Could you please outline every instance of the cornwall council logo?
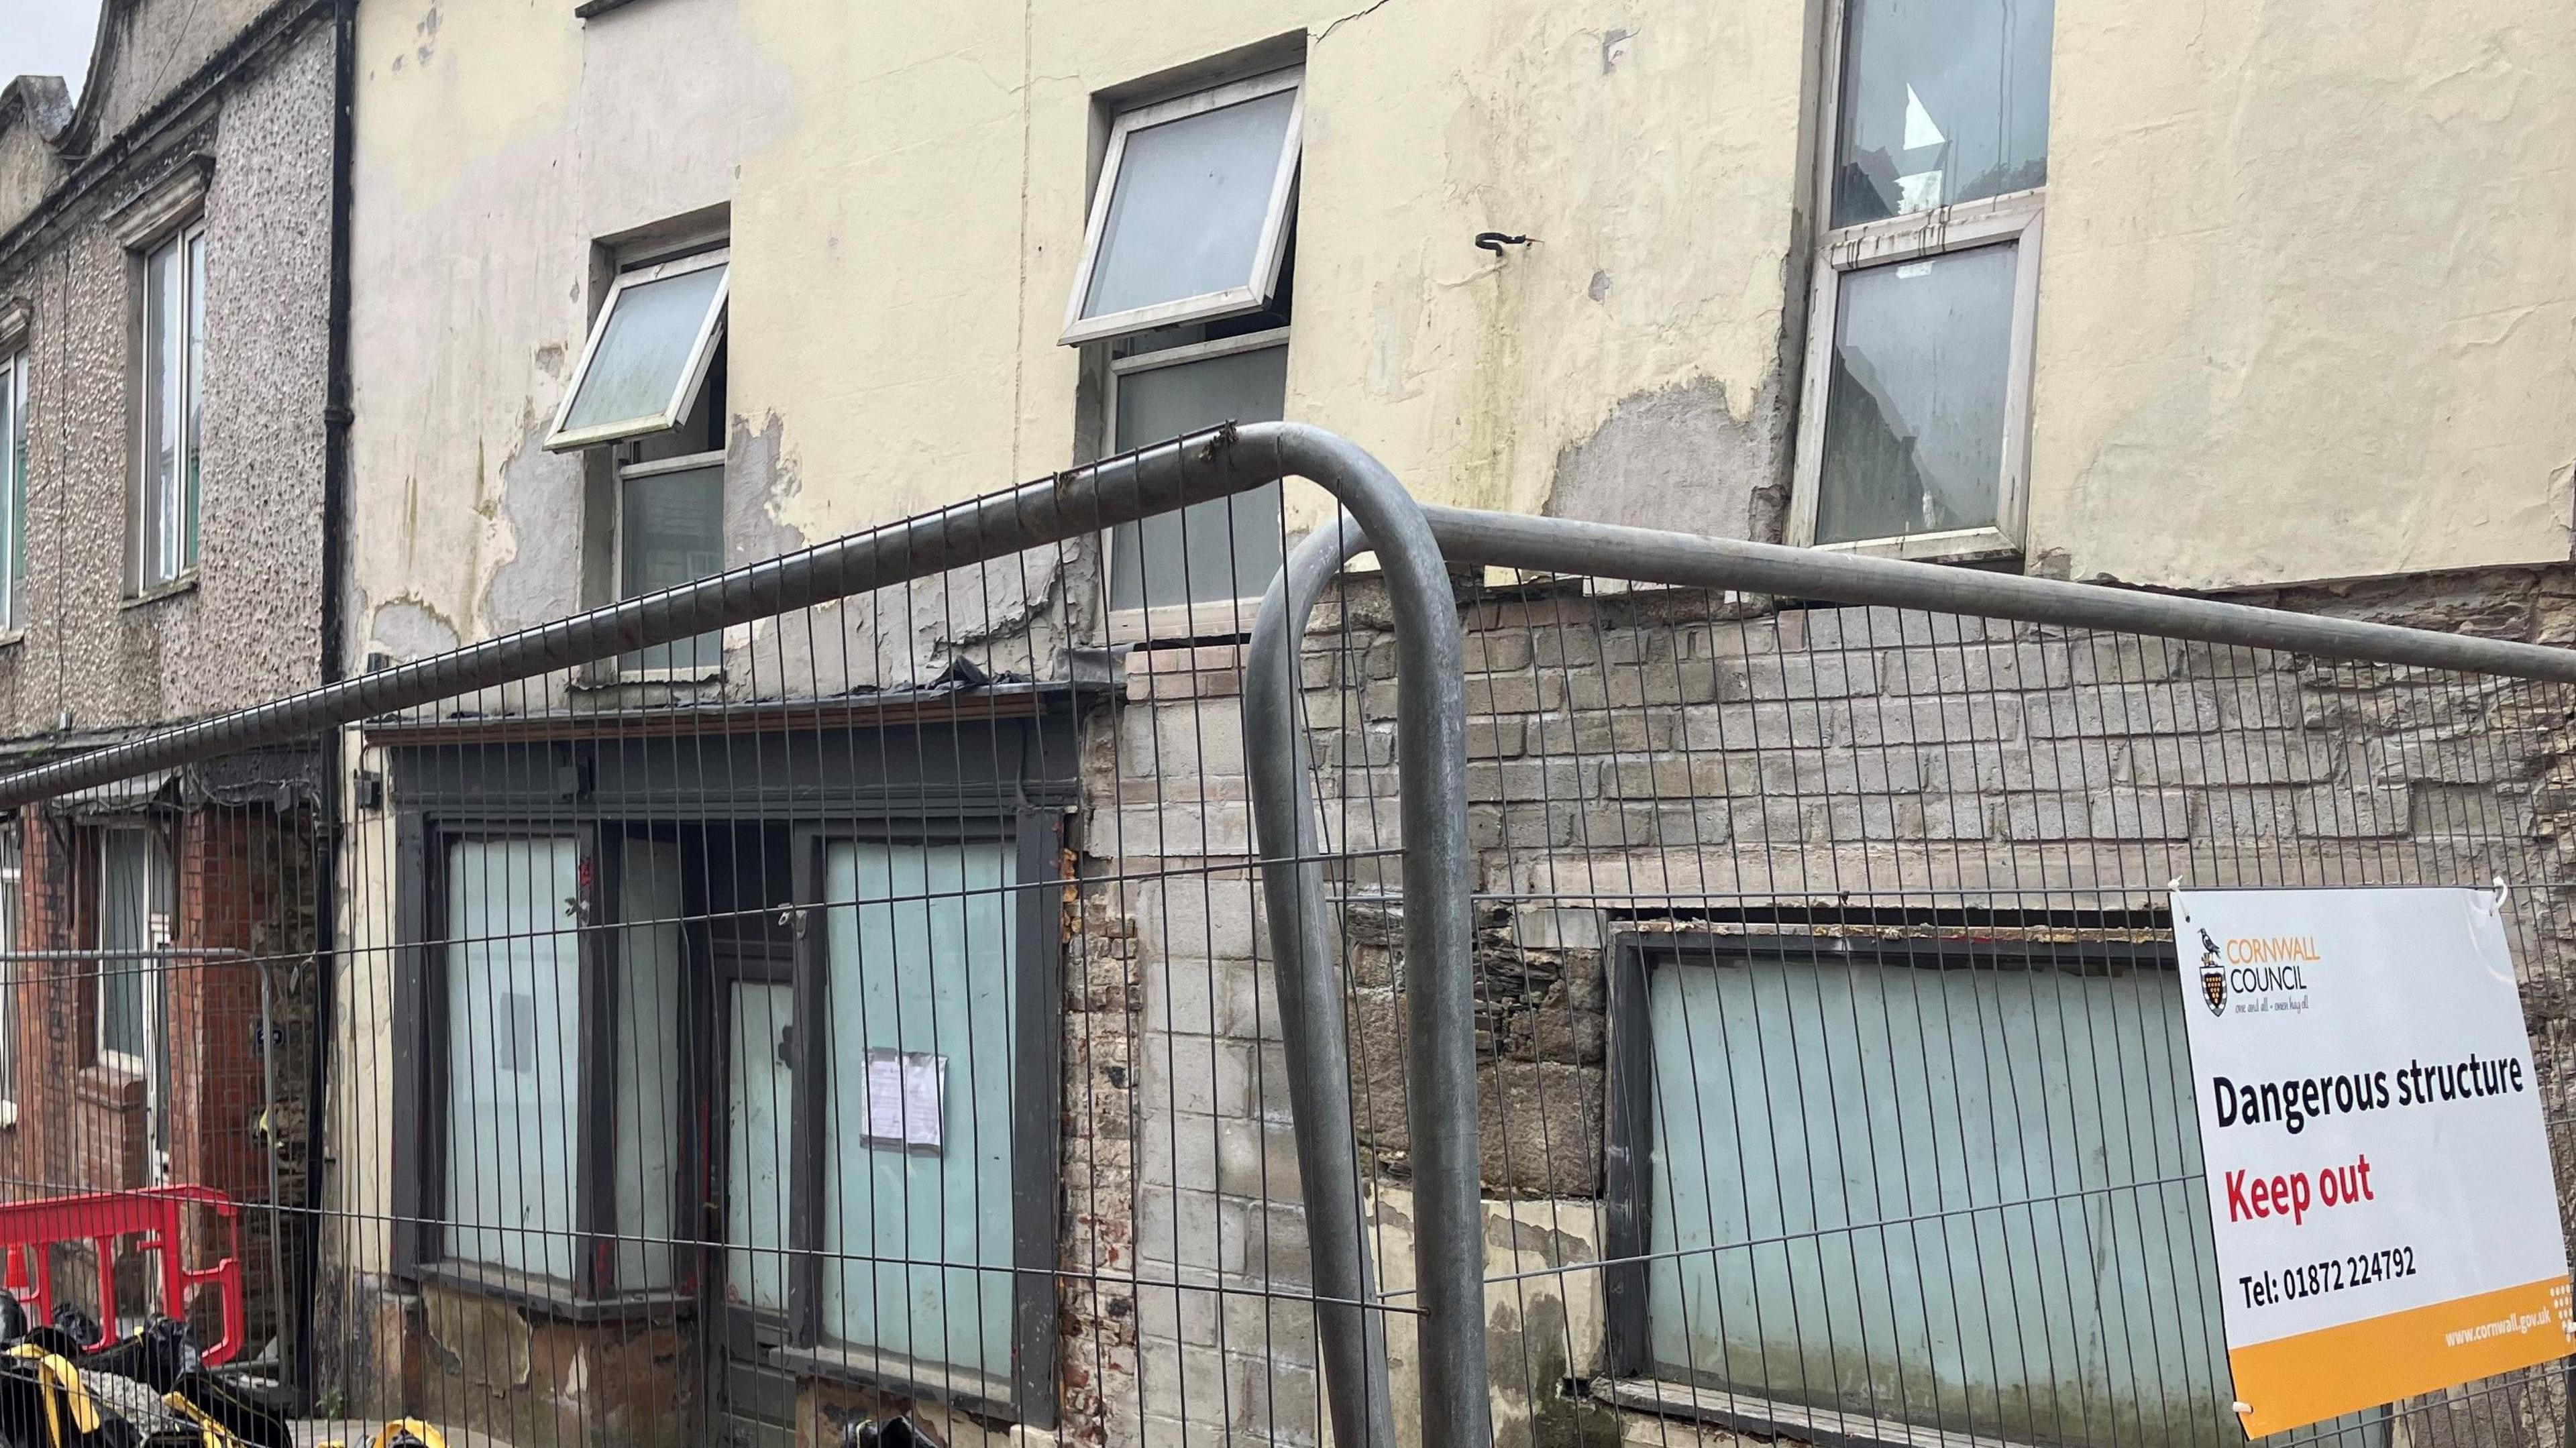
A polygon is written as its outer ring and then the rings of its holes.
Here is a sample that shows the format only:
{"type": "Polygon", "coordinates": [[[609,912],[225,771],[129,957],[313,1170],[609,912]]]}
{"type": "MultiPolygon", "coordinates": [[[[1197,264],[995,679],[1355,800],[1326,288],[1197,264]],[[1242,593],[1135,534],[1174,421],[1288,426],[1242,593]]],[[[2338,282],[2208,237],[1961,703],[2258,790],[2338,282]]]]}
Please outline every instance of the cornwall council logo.
{"type": "Polygon", "coordinates": [[[2204,928],[2199,932],[2202,943],[2201,978],[2204,998],[2214,1016],[2222,1016],[2226,1011],[2228,988],[2219,948],[2204,928]]]}

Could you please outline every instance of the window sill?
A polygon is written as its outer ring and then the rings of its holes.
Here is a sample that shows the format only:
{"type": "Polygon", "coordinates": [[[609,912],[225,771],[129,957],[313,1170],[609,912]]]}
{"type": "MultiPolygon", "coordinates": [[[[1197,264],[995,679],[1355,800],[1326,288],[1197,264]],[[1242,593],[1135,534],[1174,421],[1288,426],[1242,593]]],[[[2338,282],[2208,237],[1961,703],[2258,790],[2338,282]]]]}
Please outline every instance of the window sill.
{"type": "Polygon", "coordinates": [[[74,1074],[74,1096],[77,1101],[124,1110],[140,1109],[143,1105],[146,1081],[140,1064],[102,1058],[79,1068],[74,1074]]]}
{"type": "Polygon", "coordinates": [[[1142,647],[1159,648],[1244,639],[1250,635],[1263,599],[1256,597],[1237,600],[1222,600],[1113,610],[1107,614],[1108,639],[1111,644],[1134,644],[1142,647]]]}
{"type": "Polygon", "coordinates": [[[680,669],[642,669],[609,673],[594,679],[575,679],[570,686],[574,692],[597,692],[632,686],[700,686],[724,683],[725,673],[721,666],[680,669]]]}
{"type": "Polygon", "coordinates": [[[1822,1448],[2023,1448],[2017,1440],[1949,1431],[1734,1392],[1651,1378],[1617,1379],[1599,1378],[1590,1383],[1593,1398],[1623,1409],[1718,1427],[1744,1436],[1792,1440],[1822,1448]]]}
{"type": "Polygon", "coordinates": [[[0,651],[24,643],[27,632],[22,627],[0,630],[0,651]]]}
{"type": "Polygon", "coordinates": [[[826,1345],[818,1346],[781,1346],[768,1353],[772,1365],[795,1374],[886,1390],[988,1416],[1017,1420],[1018,1412],[1012,1383],[978,1371],[865,1348],[826,1345]]]}
{"type": "Polygon", "coordinates": [[[1981,527],[1858,541],[1806,545],[1813,551],[1925,562],[1960,563],[1992,563],[2019,557],[2020,546],[1995,527],[1981,527]]]}
{"type": "Polygon", "coordinates": [[[579,1323],[628,1321],[685,1314],[694,1307],[694,1298],[679,1290],[641,1292],[602,1298],[583,1298],[562,1282],[517,1270],[444,1262],[420,1264],[414,1274],[418,1282],[491,1298],[558,1320],[579,1323]]]}
{"type": "Polygon", "coordinates": [[[129,610],[147,607],[176,597],[194,592],[198,586],[198,573],[192,569],[175,579],[126,597],[119,607],[129,610]]]}

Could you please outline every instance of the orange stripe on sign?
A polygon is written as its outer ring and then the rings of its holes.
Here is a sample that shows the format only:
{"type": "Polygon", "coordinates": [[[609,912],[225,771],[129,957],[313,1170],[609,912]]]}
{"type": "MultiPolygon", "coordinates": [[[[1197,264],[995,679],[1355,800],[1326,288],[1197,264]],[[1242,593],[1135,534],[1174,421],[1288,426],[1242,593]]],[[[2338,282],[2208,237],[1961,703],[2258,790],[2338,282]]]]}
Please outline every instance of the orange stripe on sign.
{"type": "Polygon", "coordinates": [[[2570,1319],[2570,1279],[2564,1276],[2500,1291],[2441,1302],[2231,1350],[2229,1360],[2246,1432],[2257,1437],[2570,1355],[2576,1348],[2565,1325],[2570,1319]]]}

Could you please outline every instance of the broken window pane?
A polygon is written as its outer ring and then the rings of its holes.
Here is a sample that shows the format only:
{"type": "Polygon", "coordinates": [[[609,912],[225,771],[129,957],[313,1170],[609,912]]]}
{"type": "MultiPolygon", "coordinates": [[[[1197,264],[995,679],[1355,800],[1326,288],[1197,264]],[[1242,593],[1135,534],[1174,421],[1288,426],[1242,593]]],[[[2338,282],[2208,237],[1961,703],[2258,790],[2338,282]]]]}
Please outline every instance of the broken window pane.
{"type": "Polygon", "coordinates": [[[1815,535],[1820,544],[1991,526],[1997,518],[2018,243],[2006,243],[1847,273],[1840,279],[1815,535]]]}
{"type": "Polygon", "coordinates": [[[1839,227],[2037,187],[2045,182],[2053,0],[1848,0],[1833,225],[1839,227]]]}
{"type": "Polygon", "coordinates": [[[1132,130],[1120,156],[1079,317],[1085,320],[1267,284],[1269,278],[1256,275],[1262,237],[1273,222],[1281,168],[1289,163],[1297,92],[1293,87],[1132,130]]]}
{"type": "Polygon", "coordinates": [[[668,428],[687,412],[693,382],[703,379],[702,359],[716,336],[715,320],[723,305],[726,262],[653,269],[623,279],[597,321],[588,354],[548,446],[556,449],[586,445],[668,428]]]}
{"type": "MultiPolygon", "coordinates": [[[[1128,609],[1259,597],[1281,565],[1280,487],[1274,484],[1115,528],[1110,545],[1110,607],[1128,609]]],[[[1287,347],[1283,344],[1129,372],[1116,381],[1116,447],[1123,451],[1225,422],[1277,421],[1283,416],[1287,347]]]]}
{"type": "MultiPolygon", "coordinates": [[[[719,464],[623,479],[620,536],[620,594],[630,598],[695,581],[721,570],[723,554],[723,467],[719,464]]],[[[623,669],[712,669],[721,663],[721,635],[713,632],[628,654],[622,662],[623,669]]]]}

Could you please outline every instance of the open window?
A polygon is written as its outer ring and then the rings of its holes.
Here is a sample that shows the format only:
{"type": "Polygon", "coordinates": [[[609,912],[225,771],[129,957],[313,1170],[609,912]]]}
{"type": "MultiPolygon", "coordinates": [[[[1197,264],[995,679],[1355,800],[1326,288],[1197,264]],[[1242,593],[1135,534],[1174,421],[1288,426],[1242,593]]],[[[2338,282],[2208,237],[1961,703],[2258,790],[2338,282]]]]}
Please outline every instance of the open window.
{"type": "MultiPolygon", "coordinates": [[[[1106,439],[1112,451],[1128,451],[1223,423],[1275,421],[1285,416],[1301,73],[1293,68],[1130,109],[1115,116],[1064,336],[1066,344],[1098,344],[1106,352],[1106,439]]],[[[1274,485],[1112,529],[1105,542],[1110,635],[1119,643],[1241,635],[1284,555],[1280,488],[1274,485]]]]}
{"type": "Polygon", "coordinates": [[[545,447],[558,452],[675,429],[691,414],[724,331],[730,251],[718,249],[627,270],[618,275],[595,321],[545,447]]]}
{"type": "Polygon", "coordinates": [[[1302,70],[1260,76],[1123,112],[1113,125],[1061,341],[1070,345],[1186,322],[1204,321],[1263,309],[1279,276],[1296,178],[1302,115],[1302,70]]]}

